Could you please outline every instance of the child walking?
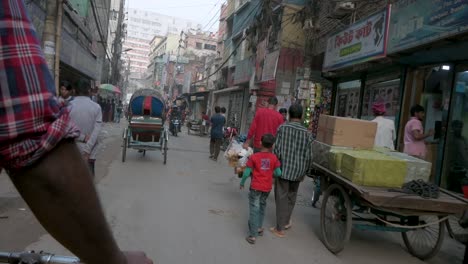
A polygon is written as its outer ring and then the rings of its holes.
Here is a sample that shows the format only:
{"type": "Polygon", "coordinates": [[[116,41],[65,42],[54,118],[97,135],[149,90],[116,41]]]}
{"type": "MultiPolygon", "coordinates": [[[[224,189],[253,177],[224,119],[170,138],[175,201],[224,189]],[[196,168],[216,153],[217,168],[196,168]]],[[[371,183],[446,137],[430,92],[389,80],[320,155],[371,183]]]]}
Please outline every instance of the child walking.
{"type": "Polygon", "coordinates": [[[254,154],[248,160],[240,185],[240,189],[243,189],[246,180],[252,174],[249,197],[249,210],[250,210],[248,223],[249,227],[249,235],[246,239],[248,243],[255,244],[257,236],[262,236],[264,231],[262,227],[265,211],[267,198],[272,188],[273,180],[273,175],[277,177],[281,175],[280,163],[276,155],[271,152],[275,139],[272,134],[264,134],[261,139],[262,146],[261,151],[254,154]]]}

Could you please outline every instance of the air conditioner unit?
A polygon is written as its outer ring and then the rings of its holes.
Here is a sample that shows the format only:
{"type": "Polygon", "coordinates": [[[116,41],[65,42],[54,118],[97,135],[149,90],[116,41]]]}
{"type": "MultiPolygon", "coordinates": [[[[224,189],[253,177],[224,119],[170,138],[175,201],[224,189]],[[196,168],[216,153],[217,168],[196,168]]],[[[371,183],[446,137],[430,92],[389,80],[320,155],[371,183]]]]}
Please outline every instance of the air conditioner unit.
{"type": "Polygon", "coordinates": [[[333,11],[333,14],[336,16],[343,16],[348,14],[354,12],[356,8],[356,4],[353,2],[348,1],[345,1],[341,2],[337,2],[333,11]]]}

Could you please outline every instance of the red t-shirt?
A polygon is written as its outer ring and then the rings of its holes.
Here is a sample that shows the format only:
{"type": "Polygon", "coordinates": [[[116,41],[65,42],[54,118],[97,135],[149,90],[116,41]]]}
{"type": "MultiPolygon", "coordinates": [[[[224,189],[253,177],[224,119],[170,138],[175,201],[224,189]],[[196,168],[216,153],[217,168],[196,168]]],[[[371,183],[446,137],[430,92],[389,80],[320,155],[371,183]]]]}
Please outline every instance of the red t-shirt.
{"type": "Polygon", "coordinates": [[[254,138],[253,144],[254,148],[261,148],[261,137],[265,134],[269,133],[275,136],[280,125],[282,125],[284,121],[283,117],[278,111],[271,109],[265,108],[261,108],[257,110],[257,111],[248,133],[247,138],[248,139],[254,138]]]}
{"type": "Polygon", "coordinates": [[[249,159],[246,165],[253,170],[251,179],[251,183],[250,188],[259,191],[266,192],[270,192],[272,188],[273,178],[273,174],[275,169],[281,166],[280,162],[274,153],[267,152],[259,152],[252,155],[249,159]]]}

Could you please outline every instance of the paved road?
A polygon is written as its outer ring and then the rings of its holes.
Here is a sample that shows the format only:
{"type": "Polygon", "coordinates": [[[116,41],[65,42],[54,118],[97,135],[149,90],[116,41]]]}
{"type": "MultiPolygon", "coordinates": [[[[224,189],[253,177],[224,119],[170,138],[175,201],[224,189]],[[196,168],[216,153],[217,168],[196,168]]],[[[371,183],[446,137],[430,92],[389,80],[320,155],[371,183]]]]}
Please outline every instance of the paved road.
{"type": "MultiPolygon", "coordinates": [[[[216,163],[208,159],[208,139],[195,136],[189,136],[184,133],[180,137],[171,139],[167,166],[163,165],[161,152],[149,152],[145,157],[132,150],[128,152],[127,162],[121,164],[117,140],[109,149],[110,154],[114,160],[106,170],[101,169],[102,174],[108,172],[98,186],[108,217],[119,243],[123,248],[144,250],[159,263],[192,264],[204,264],[221,263],[225,264],[252,263],[318,263],[322,264],[335,263],[358,264],[423,263],[409,255],[402,246],[399,235],[384,233],[353,231],[351,242],[339,256],[329,253],[318,238],[319,220],[319,211],[310,207],[310,199],[311,181],[305,181],[300,190],[301,194],[293,218],[294,227],[284,239],[277,238],[268,232],[253,246],[244,241],[247,231],[247,191],[238,190],[238,180],[222,158],[216,163]]],[[[433,264],[452,263],[461,263],[462,246],[449,241],[438,256],[429,262],[433,264]]],[[[43,235],[34,243],[27,247],[31,249],[43,249],[64,254],[68,253],[47,235],[43,235]]],[[[266,216],[265,227],[274,226],[274,200],[271,194],[266,216]]]]}

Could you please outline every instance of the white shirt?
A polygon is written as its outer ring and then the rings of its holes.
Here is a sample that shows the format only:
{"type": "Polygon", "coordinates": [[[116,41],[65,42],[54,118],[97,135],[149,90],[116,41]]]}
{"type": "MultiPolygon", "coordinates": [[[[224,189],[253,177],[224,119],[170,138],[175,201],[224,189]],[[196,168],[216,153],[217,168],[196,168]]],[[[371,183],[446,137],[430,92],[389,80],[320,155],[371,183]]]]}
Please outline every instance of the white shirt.
{"type": "Polygon", "coordinates": [[[82,153],[85,152],[90,154],[90,159],[96,159],[96,155],[97,153],[99,140],[98,139],[101,130],[102,124],[102,114],[101,107],[90,99],[89,97],[81,96],[77,96],[69,103],[70,115],[71,119],[76,125],[80,130],[81,133],[79,138],[77,141],[77,145],[82,153]],[[86,136],[89,137],[88,141],[83,143],[83,141],[86,136]]]}
{"type": "Polygon", "coordinates": [[[379,147],[385,147],[395,151],[394,142],[396,139],[395,125],[393,120],[387,119],[381,116],[377,116],[374,120],[371,121],[377,123],[377,129],[374,146],[379,147]]]}

